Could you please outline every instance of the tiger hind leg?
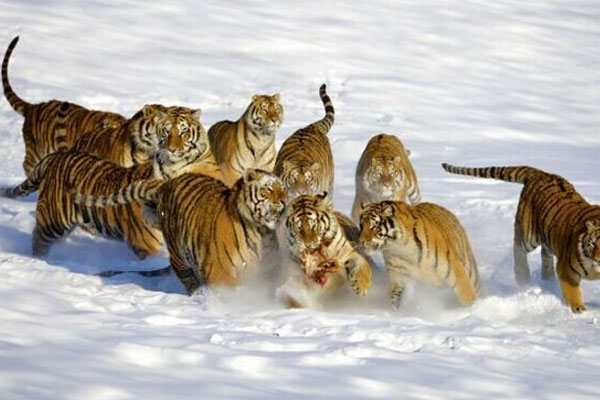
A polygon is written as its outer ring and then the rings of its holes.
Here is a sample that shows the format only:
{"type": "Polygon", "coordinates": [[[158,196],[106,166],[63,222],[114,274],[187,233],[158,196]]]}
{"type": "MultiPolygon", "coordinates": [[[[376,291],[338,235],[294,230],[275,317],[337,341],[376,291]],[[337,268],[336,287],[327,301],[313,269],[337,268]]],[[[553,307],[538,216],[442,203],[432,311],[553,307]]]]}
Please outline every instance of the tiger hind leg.
{"type": "Polygon", "coordinates": [[[53,243],[69,234],[73,227],[67,227],[59,225],[43,226],[36,222],[32,237],[32,254],[37,257],[46,256],[50,247],[53,243]]]}
{"type": "Polygon", "coordinates": [[[553,279],[555,277],[554,264],[554,257],[551,251],[546,245],[542,244],[541,258],[542,262],[542,279],[547,280],[553,279]]]}
{"type": "Polygon", "coordinates": [[[462,269],[456,273],[456,281],[452,287],[453,291],[457,297],[459,302],[462,306],[467,306],[473,303],[477,296],[477,291],[472,282],[469,278],[462,265],[458,267],[462,269]]]}
{"type": "Polygon", "coordinates": [[[530,282],[530,270],[527,259],[528,247],[525,242],[522,229],[517,222],[515,225],[515,232],[513,248],[514,266],[515,279],[519,285],[528,285],[530,282]]]}
{"type": "Polygon", "coordinates": [[[204,283],[198,279],[193,269],[187,266],[176,256],[171,255],[170,260],[170,264],[177,276],[184,286],[188,294],[191,295],[204,283]]]}

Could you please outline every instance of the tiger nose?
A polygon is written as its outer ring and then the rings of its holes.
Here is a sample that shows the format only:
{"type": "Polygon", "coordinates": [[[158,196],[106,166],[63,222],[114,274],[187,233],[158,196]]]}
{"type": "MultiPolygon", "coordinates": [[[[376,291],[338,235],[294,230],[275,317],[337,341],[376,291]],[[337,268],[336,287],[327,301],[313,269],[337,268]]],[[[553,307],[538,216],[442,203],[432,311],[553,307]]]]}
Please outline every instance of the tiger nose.
{"type": "Polygon", "coordinates": [[[183,142],[182,138],[178,135],[176,135],[170,134],[167,138],[166,144],[166,148],[170,151],[173,152],[179,150],[183,147],[183,142]]]}

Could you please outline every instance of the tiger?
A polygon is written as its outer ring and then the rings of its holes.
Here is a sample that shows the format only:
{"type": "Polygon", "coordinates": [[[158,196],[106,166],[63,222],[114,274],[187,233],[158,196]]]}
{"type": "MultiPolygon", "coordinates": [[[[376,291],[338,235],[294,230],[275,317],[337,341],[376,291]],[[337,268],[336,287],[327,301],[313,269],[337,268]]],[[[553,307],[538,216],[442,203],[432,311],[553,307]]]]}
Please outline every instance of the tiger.
{"type": "Polygon", "coordinates": [[[278,291],[278,297],[292,307],[317,305],[320,298],[332,295],[347,281],[356,295],[363,296],[368,293],[371,285],[371,260],[356,249],[356,245],[359,231],[355,224],[346,216],[334,210],[328,199],[327,193],[316,195],[301,195],[292,200],[278,229],[278,241],[286,275],[285,281],[278,291]]]}
{"type": "Polygon", "coordinates": [[[276,150],[275,139],[276,133],[284,117],[283,107],[280,103],[280,94],[272,95],[254,95],[249,105],[241,117],[235,122],[225,120],[216,123],[210,127],[208,133],[211,149],[222,171],[224,182],[231,187],[243,174],[246,169],[251,168],[272,172],[274,167],[276,150]]]}
{"type": "Polygon", "coordinates": [[[334,181],[334,166],[330,143],[327,135],[333,124],[335,112],[330,99],[326,92],[326,86],[324,83],[319,90],[319,94],[324,106],[326,113],[325,117],[297,131],[286,139],[279,150],[275,164],[275,174],[281,177],[292,198],[305,194],[318,194],[327,191],[329,201],[333,195],[334,181]]]}
{"type": "Polygon", "coordinates": [[[378,134],[371,138],[361,156],[356,169],[355,182],[356,194],[352,209],[352,219],[359,223],[362,204],[375,203],[386,200],[405,201],[409,200],[412,205],[418,204],[422,200],[415,172],[409,160],[410,152],[395,135],[387,134],[378,134]]]}
{"type": "Polygon", "coordinates": [[[40,189],[36,209],[36,225],[34,229],[32,243],[32,253],[36,256],[45,256],[55,241],[69,234],[75,227],[79,226],[92,233],[115,239],[124,240],[140,259],[159,251],[163,242],[161,233],[152,221],[153,211],[151,207],[146,209],[137,204],[129,204],[115,207],[101,208],[74,202],[71,195],[72,191],[98,195],[109,194],[136,181],[152,179],[166,180],[186,172],[202,172],[209,173],[217,166],[210,152],[207,135],[199,121],[194,120],[185,131],[181,130],[163,129],[162,124],[157,126],[161,132],[160,147],[152,161],[126,168],[104,159],[73,149],[48,155],[36,166],[28,178],[16,188],[5,190],[3,194],[7,197],[21,197],[40,189]],[[184,142],[183,134],[196,138],[192,150],[188,150],[184,142]]]}
{"type": "Polygon", "coordinates": [[[515,280],[522,285],[530,284],[530,271],[526,255],[541,246],[542,279],[551,279],[555,276],[554,265],[554,256],[557,260],[556,271],[565,303],[575,313],[584,312],[585,308],[580,283],[582,279],[596,280],[600,278],[600,206],[588,203],[576,190],[572,184],[562,177],[528,166],[472,168],[453,166],[445,163],[441,166],[450,173],[493,179],[523,184],[515,218],[513,250],[515,280]]]}
{"type": "Polygon", "coordinates": [[[126,118],[116,113],[102,111],[90,110],[78,105],[58,100],[52,100],[36,104],[29,103],[20,98],[14,91],[10,84],[8,76],[8,66],[10,57],[19,39],[18,35],[10,43],[5,53],[1,69],[3,89],[6,98],[13,109],[25,118],[22,130],[25,147],[25,156],[23,167],[27,177],[36,165],[47,155],[59,151],[63,151],[72,147],[77,139],[89,131],[96,128],[106,128],[118,126],[125,122],[126,118]]]}
{"type": "Polygon", "coordinates": [[[157,210],[158,222],[168,248],[170,265],[190,295],[204,285],[229,286],[238,285],[250,276],[258,272],[259,267],[265,260],[265,255],[272,252],[268,247],[273,241],[275,227],[286,206],[287,192],[279,178],[268,172],[256,169],[248,169],[231,188],[219,180],[201,174],[187,173],[166,181],[153,179],[136,182],[108,196],[93,196],[77,195],[76,201],[101,207],[137,202],[153,204],[157,210]]]}
{"type": "Polygon", "coordinates": [[[410,278],[439,286],[446,285],[452,289],[460,304],[464,306],[471,305],[480,293],[480,281],[476,262],[467,235],[457,218],[447,209],[432,203],[420,203],[414,206],[400,201],[388,201],[365,205],[360,217],[360,229],[359,244],[369,251],[382,251],[387,273],[391,305],[393,309],[399,309],[405,286],[405,279],[410,278]]]}
{"type": "Polygon", "coordinates": [[[155,104],[147,104],[123,124],[94,129],[78,139],[74,145],[74,149],[101,157],[122,166],[127,167],[151,161],[157,150],[161,145],[160,140],[168,137],[171,142],[166,144],[173,148],[178,147],[176,158],[185,153],[190,157],[199,152],[195,151],[187,152],[195,149],[197,136],[205,130],[202,125],[197,126],[200,122],[201,110],[177,106],[166,106],[155,104]]]}

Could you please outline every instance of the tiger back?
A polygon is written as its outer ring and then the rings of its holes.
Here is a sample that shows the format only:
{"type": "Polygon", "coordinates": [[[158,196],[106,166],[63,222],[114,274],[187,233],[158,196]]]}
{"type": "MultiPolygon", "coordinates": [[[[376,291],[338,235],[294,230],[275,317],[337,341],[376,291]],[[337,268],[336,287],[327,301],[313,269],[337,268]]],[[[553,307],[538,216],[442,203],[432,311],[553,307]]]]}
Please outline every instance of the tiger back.
{"type": "Polygon", "coordinates": [[[576,190],[572,184],[560,176],[527,166],[470,168],[442,164],[445,170],[452,173],[499,180],[523,184],[514,224],[514,242],[513,249],[515,278],[519,284],[530,284],[530,271],[526,255],[541,246],[542,272],[542,279],[550,279],[554,277],[554,257],[557,257],[556,270],[565,302],[573,312],[581,312],[585,310],[580,283],[582,279],[600,279],[600,206],[588,203],[576,190]]]}
{"type": "Polygon", "coordinates": [[[8,77],[8,66],[10,57],[20,37],[15,37],[9,45],[5,54],[2,65],[2,80],[4,93],[11,107],[25,118],[22,130],[25,147],[25,157],[23,165],[26,175],[30,174],[32,170],[46,155],[72,148],[77,140],[91,130],[98,128],[118,126],[126,121],[126,118],[118,114],[110,112],[91,110],[75,104],[56,100],[52,100],[36,104],[29,103],[20,98],[11,87],[8,77]]]}
{"type": "Polygon", "coordinates": [[[249,105],[238,121],[220,121],[211,126],[208,132],[211,149],[222,172],[224,182],[231,187],[243,174],[246,169],[251,168],[272,171],[274,166],[276,153],[275,142],[276,133],[283,120],[283,109],[280,103],[280,94],[270,95],[254,95],[249,105]]]}
{"type": "Polygon", "coordinates": [[[450,212],[441,206],[430,203],[422,203],[412,206],[402,202],[384,201],[379,203],[372,203],[364,208],[360,218],[361,228],[359,243],[367,249],[382,251],[388,277],[390,298],[393,308],[398,308],[405,288],[405,279],[410,278],[438,286],[446,285],[452,289],[461,305],[470,305],[476,298],[480,290],[479,274],[474,256],[466,233],[457,218],[450,212]]]}
{"type": "Polygon", "coordinates": [[[279,291],[279,296],[290,305],[313,305],[320,297],[330,295],[342,286],[347,281],[356,295],[362,296],[368,292],[371,284],[371,261],[358,251],[354,241],[358,236],[358,229],[349,218],[338,212],[334,211],[326,196],[322,195],[302,195],[291,201],[284,220],[278,230],[278,238],[286,275],[285,281],[279,291]]]}
{"type": "Polygon", "coordinates": [[[352,217],[357,223],[360,219],[361,208],[363,204],[377,203],[386,200],[409,202],[414,205],[422,201],[415,171],[409,159],[410,151],[405,148],[400,140],[395,135],[387,134],[378,134],[371,138],[361,156],[356,169],[355,182],[356,194],[352,209],[352,217]]]}
{"type": "Polygon", "coordinates": [[[330,99],[326,92],[326,87],[324,83],[320,88],[319,93],[325,109],[326,114],[324,118],[297,131],[284,141],[278,153],[275,165],[275,174],[281,177],[292,198],[305,194],[319,194],[327,191],[329,201],[332,197],[334,185],[334,167],[331,147],[327,135],[333,124],[335,112],[330,99]]]}

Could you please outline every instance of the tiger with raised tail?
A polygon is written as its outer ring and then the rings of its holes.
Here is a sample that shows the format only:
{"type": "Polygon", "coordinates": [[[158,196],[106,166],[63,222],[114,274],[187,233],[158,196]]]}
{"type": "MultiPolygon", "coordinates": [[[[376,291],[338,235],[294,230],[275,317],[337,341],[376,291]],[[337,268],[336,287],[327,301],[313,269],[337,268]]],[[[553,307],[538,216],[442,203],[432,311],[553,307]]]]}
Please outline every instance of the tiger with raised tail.
{"type": "Polygon", "coordinates": [[[118,204],[128,204],[134,202],[150,204],[156,208],[157,219],[166,241],[171,265],[190,295],[204,284],[213,285],[237,285],[258,271],[266,256],[272,249],[268,248],[272,241],[276,224],[285,208],[287,193],[278,177],[264,171],[250,169],[230,188],[220,181],[201,174],[184,174],[168,181],[150,180],[137,182],[111,195],[101,197],[80,195],[76,197],[76,202],[103,207],[118,204]]]}
{"type": "Polygon", "coordinates": [[[326,92],[326,86],[324,83],[318,91],[326,113],[323,118],[297,131],[284,141],[278,153],[275,165],[275,174],[280,176],[290,194],[290,198],[305,194],[316,194],[327,192],[329,201],[332,197],[334,182],[334,166],[330,143],[327,135],[333,124],[335,112],[331,100],[326,92]]]}
{"type": "Polygon", "coordinates": [[[379,134],[371,138],[361,156],[356,169],[355,182],[356,194],[352,209],[352,218],[358,223],[360,219],[360,214],[363,204],[377,203],[385,200],[402,201],[409,201],[413,206],[422,201],[415,171],[409,159],[410,152],[395,135],[385,134],[379,134]]]}
{"type": "Polygon", "coordinates": [[[110,194],[134,182],[148,179],[165,180],[189,171],[210,172],[216,167],[210,151],[207,136],[199,121],[195,121],[185,133],[197,138],[192,149],[187,149],[180,131],[162,130],[162,125],[158,124],[159,131],[168,135],[160,140],[161,145],[153,161],[126,168],[109,161],[76,150],[54,153],[44,158],[21,185],[5,191],[4,195],[10,197],[21,197],[39,189],[36,213],[36,224],[33,235],[32,248],[34,255],[39,256],[45,255],[53,243],[79,226],[92,233],[115,239],[124,240],[140,258],[158,252],[163,242],[161,232],[155,228],[154,207],[142,208],[137,203],[104,208],[73,202],[71,192],[76,191],[87,194],[102,195],[110,194]]]}
{"type": "Polygon", "coordinates": [[[371,260],[356,249],[356,242],[359,233],[358,229],[350,219],[333,209],[326,193],[318,195],[302,195],[291,201],[285,214],[285,218],[278,229],[278,241],[284,262],[285,282],[278,290],[278,296],[291,307],[310,306],[319,305],[321,299],[331,296],[347,282],[356,295],[363,296],[369,291],[371,284],[371,260]]]}
{"type": "Polygon", "coordinates": [[[365,206],[361,214],[359,243],[370,251],[382,251],[388,278],[391,304],[394,309],[399,308],[405,287],[405,279],[410,278],[429,283],[435,286],[448,286],[453,290],[460,304],[464,306],[471,304],[480,293],[480,284],[477,266],[467,235],[457,218],[443,207],[430,203],[419,203],[415,207],[399,201],[384,201],[365,206]]]}
{"type": "Polygon", "coordinates": [[[283,108],[280,103],[280,94],[270,95],[254,95],[249,105],[241,117],[236,121],[219,121],[209,128],[208,134],[212,151],[222,172],[224,181],[229,186],[233,185],[243,174],[245,170],[249,168],[260,169],[271,172],[274,166],[276,153],[275,142],[276,133],[283,120],[283,108]]]}
{"type": "Polygon", "coordinates": [[[530,280],[530,271],[526,255],[541,246],[542,279],[550,279],[554,277],[554,255],[557,259],[556,270],[565,302],[573,312],[581,312],[585,310],[580,283],[582,279],[600,279],[600,206],[588,203],[576,190],[572,184],[562,177],[529,166],[469,168],[442,164],[443,169],[451,173],[493,179],[523,184],[517,210],[514,228],[514,242],[513,249],[515,279],[520,284],[528,284],[530,280]]]}
{"type": "Polygon", "coordinates": [[[125,117],[115,113],[102,111],[90,110],[75,104],[56,100],[52,100],[36,104],[29,103],[20,98],[11,87],[8,76],[8,66],[10,57],[19,39],[18,35],[10,43],[4,56],[1,73],[4,93],[11,107],[25,118],[22,129],[25,146],[25,159],[22,165],[27,176],[33,169],[46,155],[59,151],[63,151],[73,147],[78,138],[90,131],[97,128],[107,128],[119,126],[126,121],[125,117]]]}

